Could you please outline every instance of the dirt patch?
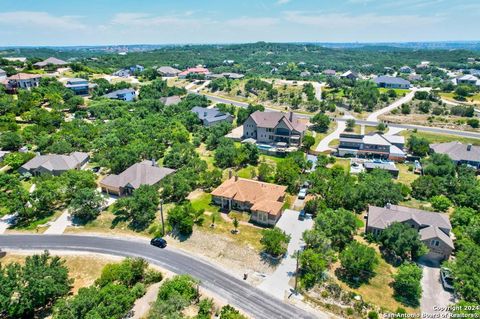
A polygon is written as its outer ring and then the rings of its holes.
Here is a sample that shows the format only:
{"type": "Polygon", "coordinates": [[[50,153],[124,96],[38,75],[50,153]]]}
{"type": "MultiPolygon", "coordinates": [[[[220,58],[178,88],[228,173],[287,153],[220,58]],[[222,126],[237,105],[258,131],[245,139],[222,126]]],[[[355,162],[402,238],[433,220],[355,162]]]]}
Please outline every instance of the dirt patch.
{"type": "MultiPolygon", "coordinates": [[[[175,239],[169,239],[169,244],[191,252],[194,254],[205,257],[214,263],[219,264],[227,271],[237,276],[241,277],[245,273],[258,274],[260,278],[263,274],[273,273],[274,268],[262,260],[260,255],[256,250],[245,245],[240,244],[231,239],[224,236],[211,233],[207,233],[196,230],[188,240],[181,242],[175,239]]],[[[256,276],[248,276],[252,278],[252,283],[257,284],[255,280],[256,276]]]]}

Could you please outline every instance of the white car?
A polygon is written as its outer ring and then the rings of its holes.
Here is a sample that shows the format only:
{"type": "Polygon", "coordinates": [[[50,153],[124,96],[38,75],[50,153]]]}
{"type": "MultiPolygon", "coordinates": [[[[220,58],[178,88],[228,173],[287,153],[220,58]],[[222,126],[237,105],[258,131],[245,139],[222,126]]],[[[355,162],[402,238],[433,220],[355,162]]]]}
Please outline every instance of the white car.
{"type": "Polygon", "coordinates": [[[305,198],[307,194],[307,189],[305,188],[301,188],[298,194],[298,199],[305,199],[305,198]]]}
{"type": "Polygon", "coordinates": [[[450,269],[441,267],[440,274],[442,284],[445,290],[449,291],[453,291],[454,290],[453,281],[453,277],[451,273],[450,269]]]}

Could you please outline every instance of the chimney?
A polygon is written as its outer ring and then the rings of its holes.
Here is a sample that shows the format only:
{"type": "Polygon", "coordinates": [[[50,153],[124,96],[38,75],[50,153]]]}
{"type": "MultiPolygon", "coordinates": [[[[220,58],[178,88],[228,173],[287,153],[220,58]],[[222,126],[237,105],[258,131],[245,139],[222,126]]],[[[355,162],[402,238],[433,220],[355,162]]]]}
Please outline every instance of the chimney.
{"type": "Polygon", "coordinates": [[[385,207],[388,209],[391,209],[391,203],[387,203],[385,207]]]}
{"type": "Polygon", "coordinates": [[[154,168],[155,166],[156,168],[157,164],[154,158],[152,158],[151,160],[151,164],[154,168]]]}
{"type": "Polygon", "coordinates": [[[472,145],[473,144],[468,144],[467,147],[467,151],[471,151],[472,145]]]}
{"type": "Polygon", "coordinates": [[[231,179],[233,175],[231,174],[233,174],[231,169],[230,171],[229,169],[228,175],[229,173],[229,179],[231,179]]]}
{"type": "Polygon", "coordinates": [[[293,112],[290,111],[289,114],[289,121],[292,122],[293,120],[293,112]]]}
{"type": "Polygon", "coordinates": [[[238,175],[236,173],[235,177],[235,181],[238,181],[238,175]]]}

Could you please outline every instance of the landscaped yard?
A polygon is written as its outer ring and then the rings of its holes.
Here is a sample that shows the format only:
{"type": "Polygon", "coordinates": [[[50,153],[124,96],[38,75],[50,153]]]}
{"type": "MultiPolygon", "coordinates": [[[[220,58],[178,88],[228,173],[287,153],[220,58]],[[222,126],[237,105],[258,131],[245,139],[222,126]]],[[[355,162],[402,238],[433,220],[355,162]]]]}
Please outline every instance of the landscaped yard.
{"type": "Polygon", "coordinates": [[[438,94],[440,95],[440,96],[448,100],[456,101],[457,102],[470,104],[472,103],[479,104],[480,102],[480,93],[470,96],[466,98],[466,101],[459,101],[455,100],[453,92],[445,93],[446,92],[442,92],[438,94]]]}
{"type": "Polygon", "coordinates": [[[418,137],[422,137],[427,139],[431,143],[442,143],[447,142],[458,141],[467,144],[480,145],[480,139],[463,137],[452,135],[433,133],[423,132],[419,131],[415,133],[409,130],[405,130],[400,133],[400,135],[405,136],[406,140],[413,134],[418,137]]]}
{"type": "Polygon", "coordinates": [[[383,88],[379,88],[379,92],[381,93],[385,93],[391,90],[395,91],[398,97],[401,97],[410,92],[410,90],[406,89],[395,89],[383,88]]]}
{"type": "Polygon", "coordinates": [[[406,185],[410,185],[413,181],[417,179],[420,175],[416,174],[415,175],[413,171],[409,171],[409,166],[411,166],[407,164],[397,163],[396,165],[399,170],[399,174],[398,181],[406,185]]]}

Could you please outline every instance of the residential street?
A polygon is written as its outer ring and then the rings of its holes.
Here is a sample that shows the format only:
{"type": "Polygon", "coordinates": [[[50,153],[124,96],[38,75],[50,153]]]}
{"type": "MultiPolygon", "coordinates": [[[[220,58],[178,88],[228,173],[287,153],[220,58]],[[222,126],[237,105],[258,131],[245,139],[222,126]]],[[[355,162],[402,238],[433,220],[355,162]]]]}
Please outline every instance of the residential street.
{"type": "Polygon", "coordinates": [[[313,314],[286,303],[281,302],[276,298],[248,284],[240,278],[236,278],[222,269],[199,258],[192,257],[180,251],[171,248],[161,249],[151,246],[145,241],[127,240],[99,237],[64,235],[0,235],[0,249],[54,250],[87,251],[122,256],[141,257],[151,263],[178,274],[187,273],[201,280],[201,285],[206,289],[222,297],[228,302],[250,314],[253,318],[260,319],[283,318],[287,319],[298,318],[327,318],[331,316],[327,313],[319,313],[313,314]]]}
{"type": "Polygon", "coordinates": [[[302,221],[298,219],[299,212],[297,211],[286,209],[277,224],[277,226],[291,236],[291,239],[288,248],[287,256],[282,259],[281,264],[277,266],[276,270],[263,281],[258,287],[260,289],[271,294],[282,301],[291,294],[294,287],[291,282],[294,278],[296,267],[296,259],[293,255],[296,251],[300,250],[303,244],[302,235],[305,230],[311,229],[313,225],[313,221],[310,216],[302,221]]]}

